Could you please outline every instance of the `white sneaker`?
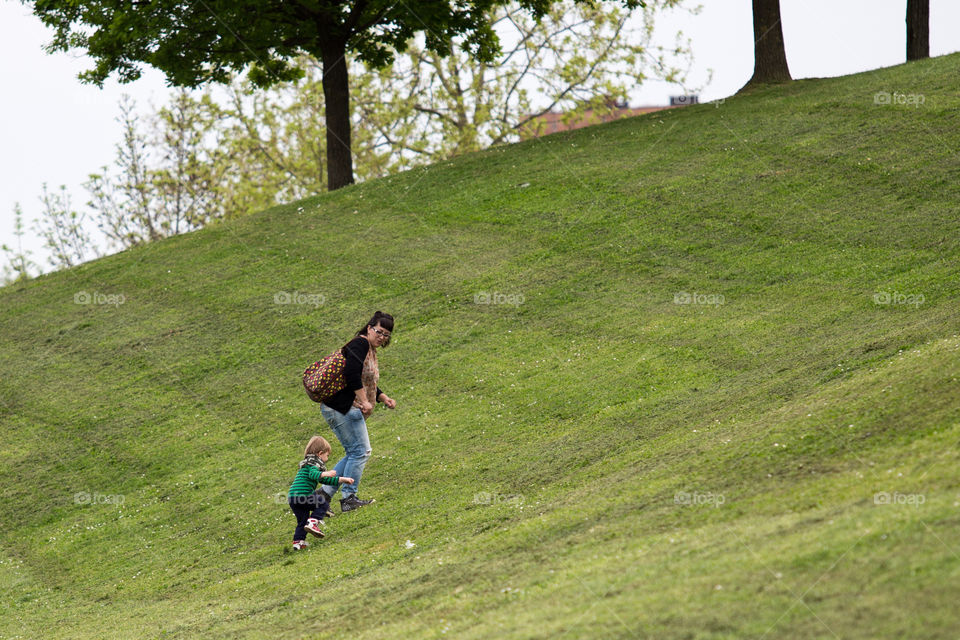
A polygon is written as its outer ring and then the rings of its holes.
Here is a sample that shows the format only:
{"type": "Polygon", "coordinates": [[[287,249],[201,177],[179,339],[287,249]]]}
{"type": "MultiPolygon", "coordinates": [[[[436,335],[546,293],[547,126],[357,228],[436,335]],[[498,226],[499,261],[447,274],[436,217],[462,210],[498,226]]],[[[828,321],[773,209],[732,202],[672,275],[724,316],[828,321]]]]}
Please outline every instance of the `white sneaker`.
{"type": "Polygon", "coordinates": [[[292,546],[294,550],[300,550],[305,548],[310,545],[304,540],[297,540],[292,542],[292,546]]]}
{"type": "Polygon", "coordinates": [[[318,537],[324,537],[324,532],[319,528],[324,525],[324,521],[313,518],[309,518],[307,523],[304,528],[308,532],[318,537]]]}

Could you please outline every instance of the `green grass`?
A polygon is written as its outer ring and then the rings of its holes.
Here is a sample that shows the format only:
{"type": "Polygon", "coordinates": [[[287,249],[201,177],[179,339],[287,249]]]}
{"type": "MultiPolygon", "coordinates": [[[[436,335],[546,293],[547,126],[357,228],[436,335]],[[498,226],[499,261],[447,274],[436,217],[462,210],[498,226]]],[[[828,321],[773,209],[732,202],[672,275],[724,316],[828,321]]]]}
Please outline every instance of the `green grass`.
{"type": "Polygon", "coordinates": [[[960,99],[956,90],[960,56],[954,55],[843,78],[800,81],[711,104],[672,110],[495,149],[284,206],[0,290],[0,524],[0,638],[712,638],[945,638],[956,634],[960,593],[960,310],[960,99]],[[395,413],[379,408],[369,422],[373,451],[360,494],[377,497],[375,506],[328,520],[328,537],[305,552],[288,551],[294,518],[275,495],[286,490],[308,436],[330,432],[298,381],[305,365],[344,342],[376,308],[397,316],[394,343],[381,353],[381,387],[399,402],[395,413]],[[920,107],[874,104],[878,91],[925,95],[920,107]],[[275,304],[275,293],[322,294],[322,305],[275,304]],[[76,304],[79,293],[124,296],[122,305],[76,304]],[[477,304],[485,293],[516,304],[477,304]]]}

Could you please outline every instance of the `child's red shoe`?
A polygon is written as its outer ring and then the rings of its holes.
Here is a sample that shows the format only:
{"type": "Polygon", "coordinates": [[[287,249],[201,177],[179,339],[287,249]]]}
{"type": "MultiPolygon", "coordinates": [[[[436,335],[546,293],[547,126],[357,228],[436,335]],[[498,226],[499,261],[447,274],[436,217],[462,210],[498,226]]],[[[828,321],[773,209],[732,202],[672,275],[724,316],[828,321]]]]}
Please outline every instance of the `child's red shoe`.
{"type": "Polygon", "coordinates": [[[305,548],[310,545],[304,540],[297,540],[292,542],[293,550],[300,550],[305,548]]]}
{"type": "Polygon", "coordinates": [[[324,537],[324,533],[319,527],[323,525],[323,521],[313,518],[309,518],[307,523],[304,528],[308,532],[318,537],[324,537]]]}

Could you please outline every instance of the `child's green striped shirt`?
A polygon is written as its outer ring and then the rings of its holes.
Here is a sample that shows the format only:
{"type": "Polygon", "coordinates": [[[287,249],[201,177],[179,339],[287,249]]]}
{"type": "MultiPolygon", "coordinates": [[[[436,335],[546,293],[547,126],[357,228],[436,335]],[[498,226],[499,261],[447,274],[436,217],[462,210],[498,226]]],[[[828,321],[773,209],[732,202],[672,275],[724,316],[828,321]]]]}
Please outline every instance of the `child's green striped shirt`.
{"type": "Polygon", "coordinates": [[[289,491],[288,496],[308,495],[314,492],[318,483],[333,486],[339,486],[339,479],[337,476],[329,477],[320,477],[323,471],[315,465],[306,464],[298,470],[289,491]]]}

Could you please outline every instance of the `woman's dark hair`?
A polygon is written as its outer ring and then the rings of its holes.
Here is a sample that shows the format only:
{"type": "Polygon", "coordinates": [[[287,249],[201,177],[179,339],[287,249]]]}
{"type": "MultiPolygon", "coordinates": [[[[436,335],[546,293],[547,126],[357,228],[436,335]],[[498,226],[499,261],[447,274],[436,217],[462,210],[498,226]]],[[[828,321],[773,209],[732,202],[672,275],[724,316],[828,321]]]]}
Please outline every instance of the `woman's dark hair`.
{"type": "MultiPolygon", "coordinates": [[[[372,318],[356,333],[356,336],[362,336],[366,334],[368,327],[375,327],[378,325],[384,329],[392,333],[394,326],[394,319],[392,315],[384,313],[378,310],[374,314],[372,318]]],[[[390,344],[392,336],[387,338],[383,345],[385,347],[390,344]]]]}

